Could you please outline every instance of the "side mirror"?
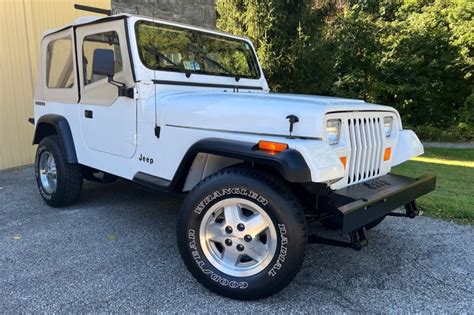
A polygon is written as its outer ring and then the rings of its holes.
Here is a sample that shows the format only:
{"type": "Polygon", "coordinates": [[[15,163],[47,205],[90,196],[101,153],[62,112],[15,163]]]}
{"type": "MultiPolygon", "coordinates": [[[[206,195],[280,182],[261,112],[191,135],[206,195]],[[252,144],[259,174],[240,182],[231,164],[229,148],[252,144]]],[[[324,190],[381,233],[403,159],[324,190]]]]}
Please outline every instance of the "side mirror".
{"type": "Polygon", "coordinates": [[[109,49],[94,49],[92,72],[93,74],[107,76],[108,82],[118,88],[118,95],[133,98],[134,89],[127,89],[126,84],[121,82],[116,81],[113,79],[115,72],[115,64],[114,51],[109,49]]]}
{"type": "Polygon", "coordinates": [[[115,66],[114,51],[109,49],[95,49],[93,57],[93,65],[92,70],[93,74],[107,76],[111,80],[115,73],[115,66]]]}

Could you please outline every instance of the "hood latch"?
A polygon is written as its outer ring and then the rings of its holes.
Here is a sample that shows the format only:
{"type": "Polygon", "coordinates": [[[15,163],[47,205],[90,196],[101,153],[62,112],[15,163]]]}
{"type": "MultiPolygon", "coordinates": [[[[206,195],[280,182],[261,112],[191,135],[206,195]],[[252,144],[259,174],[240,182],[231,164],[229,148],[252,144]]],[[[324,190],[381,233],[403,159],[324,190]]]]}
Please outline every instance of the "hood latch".
{"type": "Polygon", "coordinates": [[[299,122],[299,117],[295,115],[290,115],[285,118],[289,120],[290,126],[289,130],[290,132],[290,137],[292,137],[292,135],[294,128],[294,124],[299,122]]]}

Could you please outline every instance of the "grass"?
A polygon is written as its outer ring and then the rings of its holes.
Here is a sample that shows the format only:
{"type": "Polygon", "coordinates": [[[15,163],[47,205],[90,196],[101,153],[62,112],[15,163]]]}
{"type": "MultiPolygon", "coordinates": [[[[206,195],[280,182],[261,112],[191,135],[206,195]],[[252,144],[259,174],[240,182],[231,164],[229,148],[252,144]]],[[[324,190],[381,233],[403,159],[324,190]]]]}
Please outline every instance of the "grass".
{"type": "Polygon", "coordinates": [[[394,168],[392,172],[397,174],[415,177],[425,174],[435,174],[438,178],[436,191],[422,197],[418,200],[418,204],[424,215],[436,218],[468,224],[474,225],[474,149],[456,149],[434,148],[426,148],[425,155],[416,158],[394,168]]]}

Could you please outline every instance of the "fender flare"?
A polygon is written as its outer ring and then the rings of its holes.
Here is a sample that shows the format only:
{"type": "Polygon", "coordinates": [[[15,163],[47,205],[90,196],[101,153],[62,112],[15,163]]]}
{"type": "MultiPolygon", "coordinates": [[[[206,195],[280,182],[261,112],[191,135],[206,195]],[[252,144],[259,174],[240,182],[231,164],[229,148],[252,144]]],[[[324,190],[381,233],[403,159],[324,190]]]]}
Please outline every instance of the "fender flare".
{"type": "Polygon", "coordinates": [[[67,163],[72,164],[78,163],[74,142],[71,130],[68,122],[66,118],[62,116],[54,114],[48,114],[41,117],[38,121],[36,125],[33,141],[33,145],[39,144],[42,139],[46,137],[54,134],[58,134],[61,144],[61,146],[65,155],[67,163]]]}
{"type": "Polygon", "coordinates": [[[175,191],[181,191],[183,187],[192,164],[197,154],[202,153],[212,154],[242,160],[248,162],[252,162],[267,166],[275,170],[286,180],[290,182],[299,183],[311,182],[311,172],[304,158],[300,152],[294,149],[288,149],[278,154],[273,155],[268,152],[257,149],[259,144],[232,140],[216,138],[208,138],[199,141],[190,147],[181,162],[170,185],[171,190],[175,191]]]}

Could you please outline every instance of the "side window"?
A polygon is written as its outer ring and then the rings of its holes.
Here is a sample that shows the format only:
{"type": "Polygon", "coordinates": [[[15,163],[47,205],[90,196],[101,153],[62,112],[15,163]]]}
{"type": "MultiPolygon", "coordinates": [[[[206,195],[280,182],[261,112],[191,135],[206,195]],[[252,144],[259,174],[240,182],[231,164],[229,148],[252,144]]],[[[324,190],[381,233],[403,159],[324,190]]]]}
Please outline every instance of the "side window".
{"type": "Polygon", "coordinates": [[[122,59],[118,34],[114,31],[109,31],[111,32],[100,33],[86,36],[83,41],[83,56],[84,86],[98,81],[105,78],[105,76],[97,75],[92,73],[94,51],[97,49],[109,49],[114,51],[115,61],[115,73],[121,72],[123,68],[123,64],[122,59]]]}
{"type": "Polygon", "coordinates": [[[46,64],[46,83],[48,88],[72,88],[74,84],[74,70],[73,66],[72,43],[71,37],[69,36],[63,38],[57,39],[50,42],[47,47],[46,64]]]}

